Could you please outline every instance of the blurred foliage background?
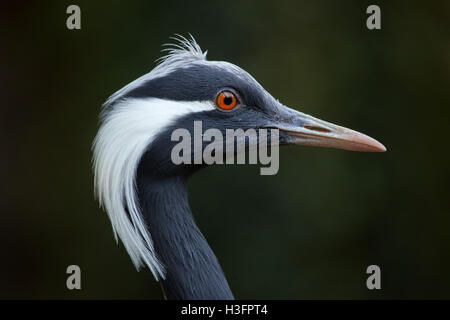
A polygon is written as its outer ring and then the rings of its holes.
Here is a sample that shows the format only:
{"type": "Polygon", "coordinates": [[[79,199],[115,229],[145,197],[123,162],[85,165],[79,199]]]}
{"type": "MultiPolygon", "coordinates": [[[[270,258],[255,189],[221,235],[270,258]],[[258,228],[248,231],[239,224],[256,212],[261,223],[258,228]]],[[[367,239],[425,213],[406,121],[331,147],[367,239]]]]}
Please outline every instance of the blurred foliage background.
{"type": "Polygon", "coordinates": [[[109,220],[93,198],[93,177],[91,167],[91,143],[96,133],[100,106],[110,94],[153,68],[162,48],[175,33],[193,35],[212,60],[226,60],[243,67],[284,104],[326,120],[367,133],[387,145],[388,153],[370,154],[306,147],[287,147],[280,150],[280,172],[274,176],[260,176],[257,166],[217,166],[201,171],[189,181],[191,207],[199,225],[219,259],[236,297],[244,299],[377,298],[450,298],[450,213],[449,136],[450,6],[448,1],[375,1],[381,8],[382,30],[371,31],[366,28],[366,8],[372,1],[197,1],[183,2],[161,1],[78,1],[17,1],[3,4],[0,15],[1,57],[0,89],[1,93],[0,140],[3,150],[0,160],[0,298],[53,299],[161,299],[160,287],[147,269],[137,273],[122,245],[115,245],[109,220]],[[66,266],[78,264],[82,271],[82,291],[66,290],[66,266]],[[380,265],[382,273],[382,290],[369,291],[366,287],[366,267],[372,264],[380,265]],[[66,28],[66,9],[71,3],[81,6],[81,31],[71,31],[66,28]]]}

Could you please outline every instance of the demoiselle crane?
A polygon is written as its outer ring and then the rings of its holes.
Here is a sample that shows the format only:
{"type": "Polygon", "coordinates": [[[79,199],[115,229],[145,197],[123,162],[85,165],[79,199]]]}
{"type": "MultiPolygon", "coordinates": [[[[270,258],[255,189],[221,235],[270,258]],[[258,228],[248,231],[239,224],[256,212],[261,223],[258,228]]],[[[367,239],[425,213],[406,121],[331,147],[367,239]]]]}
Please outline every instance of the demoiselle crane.
{"type": "MultiPolygon", "coordinates": [[[[188,203],[186,181],[194,172],[207,164],[197,162],[174,164],[171,151],[178,142],[173,140],[172,133],[180,127],[194,134],[194,121],[201,121],[204,130],[215,129],[225,134],[226,129],[259,129],[278,130],[278,145],[305,145],[337,148],[357,151],[382,152],[386,150],[382,144],[363,134],[320,120],[287,107],[274,98],[247,72],[231,63],[219,61],[208,61],[205,54],[192,37],[188,39],[179,36],[177,44],[168,49],[168,53],[153,70],[127,85],[108,98],[102,109],[99,129],[93,145],[93,162],[95,178],[95,194],[111,221],[116,241],[120,238],[137,269],[146,265],[162,286],[164,296],[168,299],[234,299],[219,262],[195,222],[188,203]]],[[[246,141],[246,150],[258,144],[258,140],[246,141]]]]}

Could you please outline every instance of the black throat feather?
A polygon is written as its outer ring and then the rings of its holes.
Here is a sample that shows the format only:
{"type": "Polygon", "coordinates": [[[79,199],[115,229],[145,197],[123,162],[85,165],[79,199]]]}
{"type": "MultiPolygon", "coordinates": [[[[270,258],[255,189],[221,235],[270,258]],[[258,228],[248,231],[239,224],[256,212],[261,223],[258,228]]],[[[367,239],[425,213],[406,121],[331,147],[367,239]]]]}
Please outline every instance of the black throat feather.
{"type": "Polygon", "coordinates": [[[195,300],[212,299],[234,299],[223,272],[216,257],[195,222],[189,207],[186,186],[186,179],[181,177],[154,177],[139,174],[140,169],[138,167],[137,186],[139,199],[143,215],[151,234],[158,257],[165,267],[165,278],[161,282],[166,299],[190,299],[195,300]]]}

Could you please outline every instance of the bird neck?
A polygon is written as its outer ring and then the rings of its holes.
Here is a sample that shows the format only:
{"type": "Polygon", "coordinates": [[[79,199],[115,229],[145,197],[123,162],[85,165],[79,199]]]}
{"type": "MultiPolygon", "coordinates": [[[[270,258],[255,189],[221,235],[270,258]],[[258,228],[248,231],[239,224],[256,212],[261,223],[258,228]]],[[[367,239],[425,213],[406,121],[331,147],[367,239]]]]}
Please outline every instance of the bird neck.
{"type": "Polygon", "coordinates": [[[234,299],[225,277],[217,259],[195,222],[188,203],[185,180],[180,178],[166,178],[157,180],[141,178],[137,182],[138,190],[142,211],[152,237],[157,254],[165,268],[165,278],[161,282],[166,299],[234,299]]]}

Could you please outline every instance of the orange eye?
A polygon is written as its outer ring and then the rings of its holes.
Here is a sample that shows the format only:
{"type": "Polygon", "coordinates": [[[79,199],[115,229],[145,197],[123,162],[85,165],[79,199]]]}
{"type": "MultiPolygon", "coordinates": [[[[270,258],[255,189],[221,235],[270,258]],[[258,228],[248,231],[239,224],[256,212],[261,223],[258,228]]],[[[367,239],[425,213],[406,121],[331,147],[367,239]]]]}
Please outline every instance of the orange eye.
{"type": "Polygon", "coordinates": [[[231,110],[236,107],[239,103],[238,96],[237,98],[236,94],[229,90],[224,90],[219,93],[216,98],[216,104],[218,108],[226,111],[231,110]]]}

